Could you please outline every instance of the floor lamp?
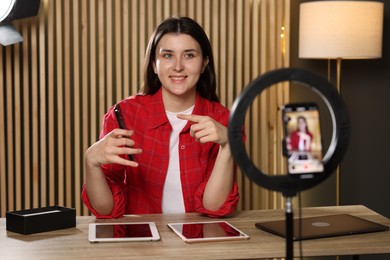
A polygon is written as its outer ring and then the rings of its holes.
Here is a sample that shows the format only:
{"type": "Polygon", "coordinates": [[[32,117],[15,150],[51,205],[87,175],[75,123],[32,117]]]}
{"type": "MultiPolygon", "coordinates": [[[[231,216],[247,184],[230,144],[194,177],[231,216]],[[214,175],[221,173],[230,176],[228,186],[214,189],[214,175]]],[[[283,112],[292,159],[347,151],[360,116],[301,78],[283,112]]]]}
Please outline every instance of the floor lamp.
{"type": "MultiPolygon", "coordinates": [[[[300,3],[299,35],[299,58],[312,59],[328,59],[328,78],[330,82],[330,60],[336,60],[336,83],[337,89],[341,94],[341,61],[344,59],[372,59],[381,58],[382,54],[382,41],[383,21],[384,3],[372,1],[315,1],[300,3]]],[[[340,205],[340,170],[338,166],[336,170],[336,204],[340,205]]]]}

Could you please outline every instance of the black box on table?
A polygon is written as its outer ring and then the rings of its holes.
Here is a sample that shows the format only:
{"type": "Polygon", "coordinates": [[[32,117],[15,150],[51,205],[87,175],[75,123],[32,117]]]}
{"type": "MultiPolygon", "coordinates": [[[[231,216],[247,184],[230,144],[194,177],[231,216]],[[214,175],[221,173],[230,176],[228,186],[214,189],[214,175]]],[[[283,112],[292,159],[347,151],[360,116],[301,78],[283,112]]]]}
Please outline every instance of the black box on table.
{"type": "Polygon", "coordinates": [[[76,210],[71,208],[67,208],[59,206],[49,206],[51,207],[34,208],[34,209],[14,211],[6,213],[6,227],[7,231],[9,231],[27,235],[28,234],[51,231],[56,230],[74,227],[76,226],[76,210]]]}

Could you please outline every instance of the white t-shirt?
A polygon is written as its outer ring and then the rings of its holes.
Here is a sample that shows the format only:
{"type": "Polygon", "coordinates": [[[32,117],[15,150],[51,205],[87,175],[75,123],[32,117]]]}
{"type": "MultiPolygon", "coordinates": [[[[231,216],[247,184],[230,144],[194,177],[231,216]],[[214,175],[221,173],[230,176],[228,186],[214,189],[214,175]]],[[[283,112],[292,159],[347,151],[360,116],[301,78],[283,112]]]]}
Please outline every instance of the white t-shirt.
{"type": "Polygon", "coordinates": [[[173,129],[170,138],[170,142],[169,161],[167,173],[164,185],[162,203],[162,213],[184,213],[185,209],[180,175],[180,167],[178,147],[179,139],[179,135],[182,130],[187,123],[187,120],[184,120],[177,118],[177,114],[191,114],[195,106],[192,107],[184,111],[177,113],[166,111],[167,116],[173,129]]]}

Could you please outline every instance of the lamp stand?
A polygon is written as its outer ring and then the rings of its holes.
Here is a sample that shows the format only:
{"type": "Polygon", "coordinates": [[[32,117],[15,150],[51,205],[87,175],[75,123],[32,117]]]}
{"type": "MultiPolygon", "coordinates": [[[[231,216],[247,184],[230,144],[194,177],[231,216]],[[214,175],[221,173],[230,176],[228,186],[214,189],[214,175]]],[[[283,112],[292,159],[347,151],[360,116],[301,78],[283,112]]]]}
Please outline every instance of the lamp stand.
{"type": "MultiPolygon", "coordinates": [[[[342,58],[337,58],[336,61],[336,87],[339,94],[341,95],[341,68],[342,58]]],[[[336,191],[336,205],[339,206],[340,204],[340,166],[337,166],[336,171],[336,183],[335,187],[336,191]]],[[[328,59],[328,81],[331,82],[331,59],[328,59]]]]}
{"type": "MultiPolygon", "coordinates": [[[[336,63],[336,86],[339,93],[341,96],[341,66],[342,60],[341,58],[337,58],[336,63]]],[[[340,165],[338,165],[336,169],[336,205],[339,206],[340,204],[340,165]]]]}
{"type": "Polygon", "coordinates": [[[336,63],[337,61],[336,66],[336,70],[337,68],[336,75],[336,86],[339,93],[341,94],[341,66],[342,58],[337,58],[336,63]]]}

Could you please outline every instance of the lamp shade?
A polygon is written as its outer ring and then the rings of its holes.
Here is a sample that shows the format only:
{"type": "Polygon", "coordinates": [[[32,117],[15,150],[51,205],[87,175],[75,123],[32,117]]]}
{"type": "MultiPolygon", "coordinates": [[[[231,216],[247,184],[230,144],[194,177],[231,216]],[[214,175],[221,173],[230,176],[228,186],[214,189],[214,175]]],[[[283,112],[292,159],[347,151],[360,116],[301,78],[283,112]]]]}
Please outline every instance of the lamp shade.
{"type": "Polygon", "coordinates": [[[299,58],[334,59],[373,59],[382,57],[382,40],[383,22],[384,4],[380,2],[366,1],[316,1],[303,3],[300,6],[299,35],[299,58]]]}

